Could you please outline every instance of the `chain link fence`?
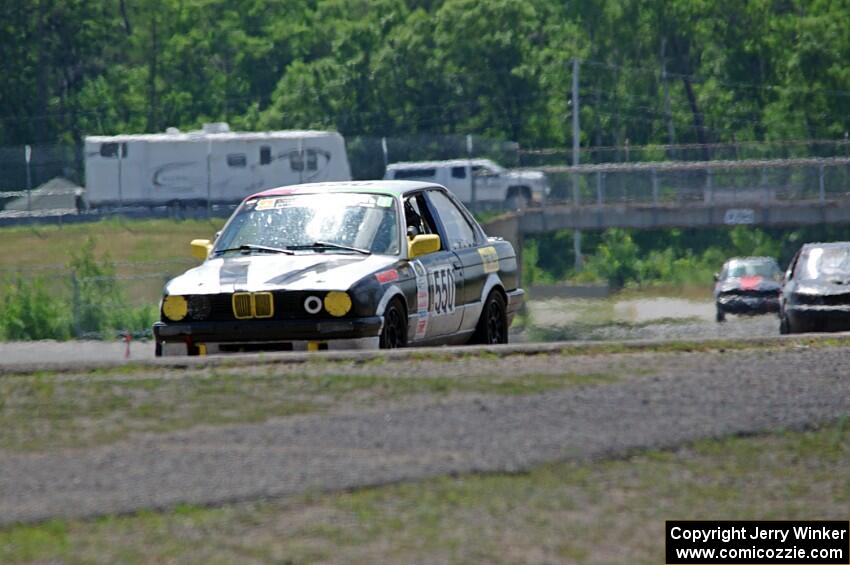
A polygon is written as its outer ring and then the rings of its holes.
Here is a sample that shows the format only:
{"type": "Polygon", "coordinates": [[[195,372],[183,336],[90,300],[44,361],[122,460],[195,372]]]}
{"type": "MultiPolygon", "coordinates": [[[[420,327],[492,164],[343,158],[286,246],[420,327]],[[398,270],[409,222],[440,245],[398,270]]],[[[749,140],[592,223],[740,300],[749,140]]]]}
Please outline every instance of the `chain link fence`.
{"type": "Polygon", "coordinates": [[[850,157],[731,161],[634,163],[541,167],[548,175],[552,188],[550,202],[605,205],[642,204],[709,204],[764,203],[787,201],[830,201],[850,198],[850,157]]]}
{"type": "Polygon", "coordinates": [[[164,260],[64,265],[46,265],[28,268],[0,270],[0,339],[113,339],[119,336],[150,337],[152,324],[159,315],[156,309],[164,284],[197,263],[190,259],[177,258],[164,260]]]}
{"type": "MultiPolygon", "coordinates": [[[[850,143],[846,140],[816,140],[714,144],[601,147],[581,149],[578,169],[567,165],[572,162],[572,150],[567,148],[523,149],[515,142],[474,135],[424,134],[392,137],[347,136],[346,147],[353,180],[383,179],[388,165],[393,163],[487,158],[508,169],[545,171],[550,191],[547,203],[615,204],[668,203],[723,203],[807,200],[832,200],[848,198],[850,143]]],[[[84,183],[84,157],[81,149],[62,145],[35,145],[28,146],[0,147],[0,215],[7,223],[18,217],[43,216],[44,221],[58,220],[87,211],[81,187],[84,183]],[[30,206],[30,190],[38,188],[38,206],[30,206]]],[[[200,217],[206,214],[227,215],[231,208],[216,210],[214,206],[195,205],[195,208],[161,209],[152,208],[144,213],[169,217],[200,217]]],[[[510,199],[496,201],[495,207],[506,205],[510,199]]]]}

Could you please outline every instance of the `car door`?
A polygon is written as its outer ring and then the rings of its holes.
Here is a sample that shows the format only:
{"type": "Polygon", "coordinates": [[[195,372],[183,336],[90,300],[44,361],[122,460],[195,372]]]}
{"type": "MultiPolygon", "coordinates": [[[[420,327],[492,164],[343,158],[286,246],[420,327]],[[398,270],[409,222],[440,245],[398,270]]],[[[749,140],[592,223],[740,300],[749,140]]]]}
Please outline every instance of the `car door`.
{"type": "MultiPolygon", "coordinates": [[[[458,270],[463,280],[463,287],[456,302],[456,307],[463,311],[462,330],[474,329],[480,309],[481,296],[488,274],[493,271],[493,260],[489,257],[485,266],[480,245],[483,241],[483,236],[457,202],[451,196],[440,190],[429,190],[427,194],[430,204],[439,220],[442,238],[446,240],[446,247],[456,254],[459,263],[458,270]]],[[[498,258],[494,264],[498,270],[498,258]]]]}
{"type": "Polygon", "coordinates": [[[417,276],[418,297],[417,312],[419,318],[413,341],[428,340],[456,333],[460,327],[463,315],[463,309],[458,307],[458,301],[463,291],[463,273],[458,256],[451,249],[438,221],[436,221],[434,210],[425,199],[424,193],[420,192],[405,199],[406,230],[415,229],[416,234],[433,233],[441,236],[441,250],[415,258],[412,262],[417,276]]]}
{"type": "Polygon", "coordinates": [[[477,202],[501,202],[504,198],[504,193],[503,180],[498,172],[486,165],[474,165],[472,168],[472,174],[474,178],[476,199],[477,202]]]}

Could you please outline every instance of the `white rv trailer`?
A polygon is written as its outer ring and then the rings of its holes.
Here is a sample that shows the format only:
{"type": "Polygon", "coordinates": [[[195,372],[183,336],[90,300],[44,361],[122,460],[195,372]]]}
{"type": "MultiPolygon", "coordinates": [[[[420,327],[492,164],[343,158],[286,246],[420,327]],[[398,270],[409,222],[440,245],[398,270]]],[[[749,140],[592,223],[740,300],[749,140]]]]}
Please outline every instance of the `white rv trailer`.
{"type": "Polygon", "coordinates": [[[126,206],[192,205],[203,203],[234,203],[255,192],[274,187],[311,182],[352,180],[343,138],[339,133],[322,131],[231,132],[226,124],[206,124],[202,131],[184,132],[171,128],[165,133],[109,136],[89,136],[85,138],[86,203],[93,207],[126,206]]]}

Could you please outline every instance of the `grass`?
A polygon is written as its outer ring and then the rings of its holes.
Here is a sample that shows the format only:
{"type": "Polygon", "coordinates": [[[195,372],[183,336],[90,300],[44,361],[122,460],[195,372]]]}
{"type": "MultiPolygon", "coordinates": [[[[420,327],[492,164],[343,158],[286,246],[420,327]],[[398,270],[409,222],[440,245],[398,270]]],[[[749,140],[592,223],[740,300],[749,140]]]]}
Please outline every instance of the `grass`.
{"type": "Polygon", "coordinates": [[[845,519],[850,499],[850,427],[845,420],[813,431],[778,433],[764,436],[704,441],[673,451],[650,451],[620,460],[551,464],[521,475],[470,475],[366,489],[340,494],[315,494],[282,501],[237,504],[214,508],[181,507],[165,512],[143,512],[129,516],[82,520],[58,520],[0,530],[0,562],[213,562],[418,562],[495,562],[663,563],[665,519],[845,519]]]}
{"type": "Polygon", "coordinates": [[[330,365],[316,370],[280,375],[272,369],[265,375],[247,374],[243,371],[199,372],[179,377],[139,376],[127,379],[128,372],[122,369],[115,373],[98,371],[87,377],[69,379],[47,374],[0,379],[0,449],[15,451],[40,451],[62,447],[84,447],[114,442],[140,432],[162,433],[202,425],[261,422],[271,418],[336,409],[347,406],[367,407],[420,395],[439,398],[455,394],[474,393],[500,395],[531,394],[566,387],[609,383],[618,379],[612,375],[599,373],[575,374],[474,375],[461,378],[445,376],[400,376],[364,374],[339,374],[340,368],[330,365]]]}
{"type": "Polygon", "coordinates": [[[96,243],[96,255],[100,257],[106,254],[118,264],[117,275],[138,278],[124,281],[127,296],[131,296],[134,306],[158,301],[164,281],[197,263],[190,255],[189,242],[196,238],[211,238],[222,225],[224,220],[128,220],[114,218],[97,222],[80,224],[10,227],[0,229],[0,239],[4,244],[0,249],[0,277],[19,271],[29,274],[45,274],[62,286],[69,284],[64,275],[71,253],[81,248],[88,238],[92,237],[96,243]]]}

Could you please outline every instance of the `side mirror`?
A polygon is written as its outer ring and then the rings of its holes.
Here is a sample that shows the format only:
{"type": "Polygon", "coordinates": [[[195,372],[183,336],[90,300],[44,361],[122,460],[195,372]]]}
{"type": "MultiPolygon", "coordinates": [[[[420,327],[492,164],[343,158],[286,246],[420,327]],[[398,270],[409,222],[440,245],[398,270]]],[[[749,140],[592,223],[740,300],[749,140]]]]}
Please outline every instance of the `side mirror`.
{"type": "Polygon", "coordinates": [[[720,277],[719,273],[714,273],[713,278],[715,282],[719,281],[720,277]]]}
{"type": "Polygon", "coordinates": [[[212,248],[211,240],[205,239],[196,239],[191,241],[191,252],[193,257],[201,261],[205,261],[207,258],[212,248]]]}
{"type": "Polygon", "coordinates": [[[408,241],[408,255],[410,259],[429,254],[438,251],[441,246],[440,236],[433,234],[423,234],[421,235],[416,235],[413,239],[408,241]]]}

